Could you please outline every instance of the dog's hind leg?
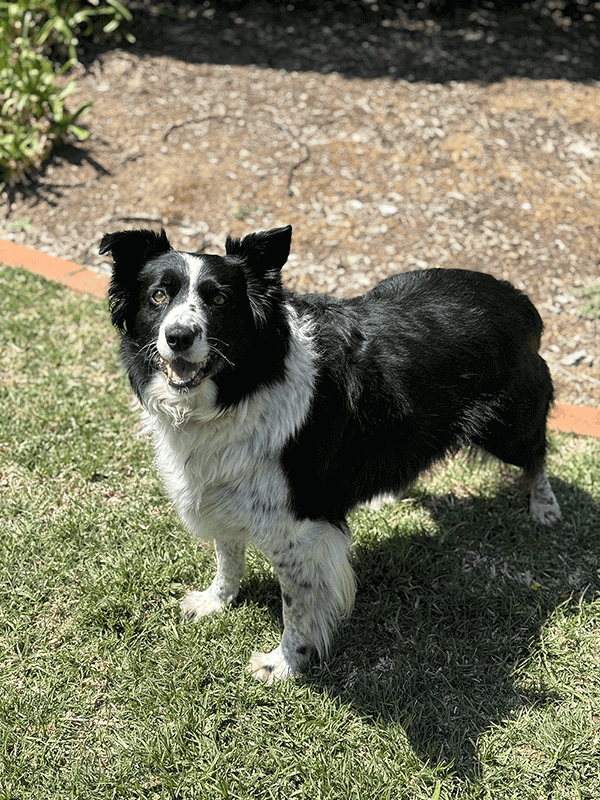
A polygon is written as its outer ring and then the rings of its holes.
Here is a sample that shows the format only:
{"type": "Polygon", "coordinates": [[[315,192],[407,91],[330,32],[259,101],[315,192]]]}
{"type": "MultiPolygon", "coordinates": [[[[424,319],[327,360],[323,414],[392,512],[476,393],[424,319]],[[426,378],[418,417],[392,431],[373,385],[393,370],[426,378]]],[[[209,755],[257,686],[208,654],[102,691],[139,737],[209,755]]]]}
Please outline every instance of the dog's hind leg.
{"type": "Polygon", "coordinates": [[[562,517],[560,508],[554,493],[549,482],[545,467],[542,467],[536,474],[531,482],[530,507],[530,515],[533,520],[546,525],[551,525],[559,521],[562,517]]]}
{"type": "Polygon", "coordinates": [[[219,612],[222,608],[237,596],[244,571],[245,559],[245,542],[235,539],[215,540],[215,547],[217,562],[217,573],[211,585],[205,591],[190,591],[180,603],[186,621],[193,621],[205,616],[219,612]]]}
{"type": "Polygon", "coordinates": [[[269,553],[278,574],[282,592],[284,629],[280,645],[270,653],[254,653],[249,668],[254,677],[267,683],[293,676],[315,651],[321,656],[327,651],[331,634],[338,621],[352,611],[355,593],[355,581],[348,554],[350,539],[348,531],[324,521],[305,521],[296,524],[287,541],[280,542],[275,552],[269,553]]]}
{"type": "Polygon", "coordinates": [[[536,436],[518,437],[511,438],[505,434],[505,438],[497,437],[497,441],[489,439],[481,442],[483,449],[507,463],[523,468],[525,484],[530,491],[530,502],[529,509],[531,518],[535,521],[545,525],[552,525],[561,519],[560,507],[549,482],[545,466],[546,441],[545,436],[545,419],[543,425],[536,436]]]}
{"type": "Polygon", "coordinates": [[[553,524],[561,519],[560,507],[549,482],[545,466],[547,443],[546,437],[547,417],[553,394],[551,378],[546,363],[536,354],[522,374],[515,379],[515,384],[497,418],[488,424],[485,430],[474,438],[474,443],[505,462],[522,468],[526,484],[530,491],[530,516],[534,521],[547,525],[553,524]]]}

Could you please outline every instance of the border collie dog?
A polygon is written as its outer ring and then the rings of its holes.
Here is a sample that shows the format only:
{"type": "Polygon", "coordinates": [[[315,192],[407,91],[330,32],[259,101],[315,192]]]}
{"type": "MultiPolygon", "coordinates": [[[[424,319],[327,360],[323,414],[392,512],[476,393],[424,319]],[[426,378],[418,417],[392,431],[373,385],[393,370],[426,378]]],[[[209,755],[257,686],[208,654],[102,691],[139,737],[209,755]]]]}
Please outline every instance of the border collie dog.
{"type": "Polygon", "coordinates": [[[530,491],[530,515],[536,521],[548,525],[560,519],[560,510],[545,471],[546,419],[553,392],[548,367],[538,352],[543,322],[530,300],[510,284],[483,273],[454,269],[432,269],[391,276],[360,297],[344,300],[322,295],[295,295],[283,290],[280,272],[290,253],[291,226],[227,240],[225,256],[173,251],[164,232],[126,231],[104,235],[99,252],[112,254],[114,265],[109,293],[112,321],[121,334],[121,357],[155,443],[158,469],[183,522],[193,534],[215,541],[217,574],[207,590],[190,592],[181,604],[187,621],[217,612],[238,595],[247,543],[254,543],[272,561],[282,588],[284,631],[277,649],[251,657],[250,671],[267,683],[293,675],[314,653],[325,654],[335,625],[353,606],[355,583],[349,558],[350,536],[345,516],[352,507],[382,494],[399,492],[435,461],[465,445],[475,445],[503,461],[522,468],[530,491]]]}

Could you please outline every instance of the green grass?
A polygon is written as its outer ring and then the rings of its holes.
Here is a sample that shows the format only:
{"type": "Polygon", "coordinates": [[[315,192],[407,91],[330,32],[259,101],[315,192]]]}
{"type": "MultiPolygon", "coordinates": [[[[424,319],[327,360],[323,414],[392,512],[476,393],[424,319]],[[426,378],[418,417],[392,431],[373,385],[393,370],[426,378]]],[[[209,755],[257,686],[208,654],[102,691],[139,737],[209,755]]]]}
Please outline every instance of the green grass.
{"type": "Polygon", "coordinates": [[[214,570],[212,550],[190,539],[163,497],[148,441],[141,438],[104,304],[78,296],[19,270],[1,268],[0,278],[3,327],[0,444],[0,486],[3,522],[0,549],[0,800],[179,798],[350,798],[575,800],[600,798],[600,442],[570,436],[554,435],[549,468],[564,513],[564,524],[549,530],[529,523],[514,471],[491,462],[472,461],[462,454],[419,481],[405,500],[376,513],[358,509],[352,517],[359,588],[355,612],[336,637],[329,660],[311,666],[300,679],[268,688],[253,681],[243,669],[253,649],[274,647],[280,633],[279,591],[268,562],[253,552],[237,606],[196,625],[184,625],[176,602],[188,587],[206,585],[214,570]]]}
{"type": "Polygon", "coordinates": [[[579,293],[580,297],[585,298],[580,307],[580,316],[586,316],[592,319],[596,319],[600,318],[600,284],[589,287],[579,293]]]}

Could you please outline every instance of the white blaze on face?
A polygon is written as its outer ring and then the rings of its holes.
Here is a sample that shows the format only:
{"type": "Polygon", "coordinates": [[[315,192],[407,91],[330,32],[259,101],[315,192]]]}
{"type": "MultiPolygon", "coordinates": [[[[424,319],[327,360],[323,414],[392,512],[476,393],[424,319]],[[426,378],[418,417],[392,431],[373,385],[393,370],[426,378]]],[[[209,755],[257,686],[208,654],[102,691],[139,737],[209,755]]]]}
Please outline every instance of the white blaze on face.
{"type": "Polygon", "coordinates": [[[176,388],[193,388],[202,382],[210,350],[207,334],[207,322],[197,287],[205,267],[204,258],[186,254],[181,254],[187,265],[187,292],[183,290],[179,299],[167,313],[160,326],[157,344],[163,370],[169,383],[176,388]],[[168,341],[175,330],[181,333],[188,333],[191,342],[185,347],[174,348],[168,341]]]}
{"type": "Polygon", "coordinates": [[[157,342],[157,348],[160,355],[167,362],[180,358],[191,363],[199,363],[205,361],[209,352],[206,328],[206,319],[203,309],[202,301],[197,292],[197,286],[205,268],[204,259],[200,256],[181,254],[187,264],[187,292],[181,301],[177,302],[168,312],[161,324],[157,342]],[[198,331],[192,343],[183,354],[171,348],[167,340],[167,332],[175,327],[198,331]]]}

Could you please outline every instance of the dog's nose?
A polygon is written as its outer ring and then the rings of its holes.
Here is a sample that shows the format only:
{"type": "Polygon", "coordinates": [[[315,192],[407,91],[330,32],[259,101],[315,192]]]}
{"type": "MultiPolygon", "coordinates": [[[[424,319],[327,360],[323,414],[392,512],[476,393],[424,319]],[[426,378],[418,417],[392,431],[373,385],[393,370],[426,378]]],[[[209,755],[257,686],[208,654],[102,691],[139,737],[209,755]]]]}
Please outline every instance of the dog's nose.
{"type": "Polygon", "coordinates": [[[180,325],[171,325],[165,332],[166,341],[171,350],[178,352],[182,352],[189,349],[193,344],[196,337],[200,332],[197,328],[180,325]]]}

